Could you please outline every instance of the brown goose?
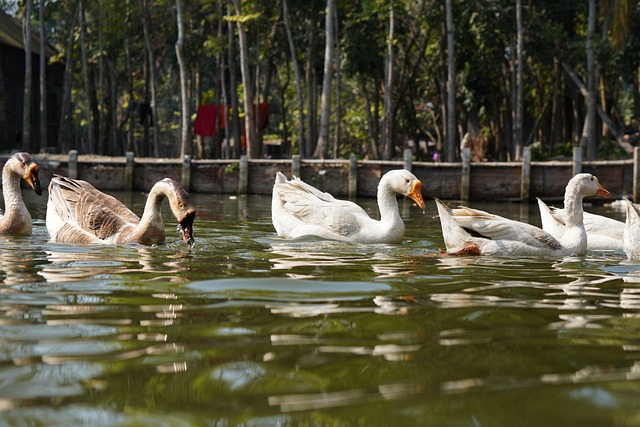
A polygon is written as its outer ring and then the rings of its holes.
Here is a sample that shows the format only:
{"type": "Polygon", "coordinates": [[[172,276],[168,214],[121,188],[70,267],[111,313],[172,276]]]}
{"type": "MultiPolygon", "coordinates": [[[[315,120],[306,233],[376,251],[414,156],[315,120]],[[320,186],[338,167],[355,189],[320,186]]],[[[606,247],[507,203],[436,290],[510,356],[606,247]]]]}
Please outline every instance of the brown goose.
{"type": "Polygon", "coordinates": [[[31,234],[32,230],[32,220],[23,200],[20,187],[20,178],[24,179],[37,194],[41,195],[42,191],[38,175],[39,168],[31,156],[31,155],[25,152],[19,152],[10,157],[3,167],[2,178],[3,195],[5,206],[5,210],[4,214],[0,216],[0,234],[31,234]]]}
{"type": "Polygon", "coordinates": [[[179,224],[179,228],[185,241],[193,246],[194,242],[192,227],[195,216],[195,208],[190,196],[179,183],[172,179],[166,178],[156,183],[151,189],[141,219],[116,198],[101,192],[85,181],[54,175],[50,184],[46,218],[46,225],[53,242],[80,244],[119,244],[136,243],[144,245],[163,244],[165,240],[165,229],[160,210],[162,200],[167,197],[170,207],[179,224]]]}

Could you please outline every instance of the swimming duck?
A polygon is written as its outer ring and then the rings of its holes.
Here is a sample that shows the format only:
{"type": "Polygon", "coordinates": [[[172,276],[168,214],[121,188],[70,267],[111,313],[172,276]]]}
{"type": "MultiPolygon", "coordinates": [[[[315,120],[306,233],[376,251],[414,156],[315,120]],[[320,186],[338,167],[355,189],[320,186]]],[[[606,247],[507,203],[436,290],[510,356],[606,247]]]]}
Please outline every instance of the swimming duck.
{"type": "Polygon", "coordinates": [[[24,203],[20,187],[20,178],[24,179],[37,195],[42,195],[41,185],[38,176],[39,168],[31,155],[25,152],[20,152],[11,156],[4,165],[2,175],[2,185],[5,208],[4,214],[0,215],[0,234],[31,234],[32,230],[32,218],[24,203]]]}
{"type": "Polygon", "coordinates": [[[587,237],[583,222],[583,212],[582,201],[585,196],[599,195],[610,196],[609,192],[601,185],[596,177],[590,174],[582,173],[573,177],[566,186],[565,195],[565,232],[558,238],[540,228],[521,222],[508,219],[479,210],[463,207],[452,210],[440,200],[436,199],[445,245],[449,254],[498,255],[545,255],[560,256],[585,253],[587,246],[587,237]]]}
{"type": "Polygon", "coordinates": [[[143,245],[161,244],[165,242],[165,230],[160,208],[164,197],[168,199],[170,207],[178,222],[178,227],[185,241],[193,246],[194,242],[192,227],[195,216],[195,208],[190,196],[178,182],[169,178],[162,179],[153,186],[148,197],[141,219],[121,202],[115,198],[100,191],[85,181],[54,175],[50,184],[46,218],[46,224],[52,241],[60,243],[89,244],[118,244],[137,243],[143,245]]]}
{"type": "MultiPolygon", "coordinates": [[[[626,223],[600,215],[584,212],[584,225],[587,235],[587,249],[592,250],[623,250],[623,235],[626,223]]],[[[563,234],[566,228],[565,221],[565,213],[564,209],[550,208],[548,205],[538,198],[538,202],[542,226],[543,229],[558,238],[563,234]]]]}
{"type": "Polygon", "coordinates": [[[273,189],[272,208],[272,221],[278,235],[287,238],[296,238],[306,236],[314,236],[326,239],[358,243],[398,243],[404,238],[405,226],[399,212],[396,193],[409,197],[424,211],[426,207],[421,192],[421,181],[413,174],[406,170],[392,170],[383,175],[378,185],[377,198],[381,220],[372,219],[359,205],[349,201],[335,199],[331,194],[323,192],[295,177],[289,181],[283,173],[277,172],[273,189]]]}

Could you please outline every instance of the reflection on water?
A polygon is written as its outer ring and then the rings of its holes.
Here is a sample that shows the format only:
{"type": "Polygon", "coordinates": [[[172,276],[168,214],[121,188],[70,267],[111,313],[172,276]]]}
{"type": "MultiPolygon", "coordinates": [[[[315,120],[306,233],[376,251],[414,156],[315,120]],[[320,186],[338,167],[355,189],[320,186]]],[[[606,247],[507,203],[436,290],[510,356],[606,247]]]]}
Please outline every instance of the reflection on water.
{"type": "MultiPolygon", "coordinates": [[[[196,245],[190,249],[171,233],[175,225],[167,220],[168,244],[161,246],[80,247],[48,243],[42,201],[26,197],[35,219],[33,237],[0,238],[0,424],[5,425],[424,425],[528,425],[609,425],[640,425],[637,398],[640,376],[640,264],[628,261],[623,253],[603,252],[559,259],[440,256],[437,249],[443,245],[433,204],[424,215],[401,202],[408,235],[401,245],[356,245],[312,239],[291,241],[276,238],[269,218],[270,198],[197,195],[196,245]]],[[[515,218],[536,221],[537,211],[527,204],[477,206],[515,218]]],[[[361,200],[363,207],[374,217],[378,210],[373,200],[361,200]]],[[[136,212],[142,211],[142,197],[131,197],[136,212]]]]}

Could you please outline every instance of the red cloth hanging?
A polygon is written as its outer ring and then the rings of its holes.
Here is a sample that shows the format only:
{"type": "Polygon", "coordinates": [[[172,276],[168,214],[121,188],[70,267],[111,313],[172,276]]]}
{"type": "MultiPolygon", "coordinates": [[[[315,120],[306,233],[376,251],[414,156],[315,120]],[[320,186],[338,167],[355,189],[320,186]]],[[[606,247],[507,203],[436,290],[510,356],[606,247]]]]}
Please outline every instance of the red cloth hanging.
{"type": "MultiPolygon", "coordinates": [[[[259,116],[257,120],[259,125],[257,131],[262,132],[267,129],[269,123],[268,123],[270,103],[268,102],[259,103],[258,108],[257,109],[255,103],[252,107],[254,115],[254,120],[256,120],[256,108],[259,112],[259,116]]],[[[243,147],[246,146],[246,142],[243,141],[246,140],[246,129],[244,125],[242,127],[242,131],[243,147]]]]}
{"type": "Polygon", "coordinates": [[[197,113],[194,125],[194,132],[196,135],[207,136],[212,136],[216,134],[217,105],[199,105],[197,109],[197,113]]]}
{"type": "MultiPolygon", "coordinates": [[[[258,128],[261,132],[267,129],[268,125],[268,121],[269,111],[270,104],[267,102],[259,103],[258,109],[259,111],[259,118],[258,122],[259,124],[258,128]]],[[[253,106],[254,116],[256,115],[256,105],[253,106]]]]}

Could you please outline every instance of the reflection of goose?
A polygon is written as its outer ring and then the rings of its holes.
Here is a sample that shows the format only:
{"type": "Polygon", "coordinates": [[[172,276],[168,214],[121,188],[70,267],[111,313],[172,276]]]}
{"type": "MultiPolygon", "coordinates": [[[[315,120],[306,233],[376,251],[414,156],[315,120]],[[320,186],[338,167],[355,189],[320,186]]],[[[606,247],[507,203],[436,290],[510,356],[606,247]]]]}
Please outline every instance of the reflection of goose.
{"type": "Polygon", "coordinates": [[[37,273],[49,283],[94,281],[95,282],[114,280],[118,281],[127,275],[135,274],[139,276],[143,274],[157,279],[161,278],[171,283],[181,283],[186,280],[184,275],[180,273],[187,269],[182,261],[181,256],[177,257],[175,251],[164,253],[158,248],[134,245],[117,248],[103,245],[97,246],[80,246],[49,244],[45,251],[48,262],[40,267],[37,273]]]}
{"type": "MultiPolygon", "coordinates": [[[[622,241],[624,229],[624,223],[614,219],[603,216],[584,212],[584,224],[587,235],[587,249],[594,250],[618,250],[622,249],[622,241]]],[[[538,199],[539,210],[543,229],[558,238],[564,234],[566,228],[565,219],[565,209],[552,209],[541,200],[538,199]]]]}
{"type": "Polygon", "coordinates": [[[2,183],[5,206],[5,214],[0,216],[0,233],[5,234],[31,234],[32,230],[32,220],[23,200],[20,188],[20,178],[24,179],[29,185],[38,195],[43,194],[38,176],[38,166],[30,155],[24,152],[20,152],[15,154],[7,160],[3,168],[2,177],[2,183]]]}
{"type": "Polygon", "coordinates": [[[295,177],[288,181],[283,174],[278,171],[273,189],[272,212],[272,221],[278,235],[287,238],[296,238],[306,236],[316,236],[321,238],[358,243],[399,243],[404,236],[405,227],[399,212],[396,194],[402,194],[414,200],[424,211],[426,207],[421,192],[421,182],[408,170],[392,170],[382,177],[378,186],[378,204],[380,212],[380,221],[373,219],[359,206],[352,202],[336,199],[330,194],[323,192],[295,177]]]}
{"type": "Polygon", "coordinates": [[[137,243],[145,245],[162,244],[165,240],[165,230],[160,208],[163,199],[167,197],[171,209],[179,224],[184,240],[193,245],[192,223],[195,217],[195,209],[190,196],[174,179],[166,178],[156,183],[150,191],[141,219],[116,198],[100,192],[87,182],[54,175],[49,188],[49,197],[46,218],[46,225],[53,242],[83,244],[114,244],[137,243]]]}
{"type": "Polygon", "coordinates": [[[573,177],[567,185],[565,193],[566,230],[560,238],[556,239],[549,233],[535,226],[505,218],[482,211],[464,207],[453,211],[441,201],[436,199],[444,240],[448,253],[457,254],[517,255],[551,255],[556,256],[585,253],[587,245],[587,237],[583,222],[583,212],[582,201],[584,197],[595,195],[611,195],[608,191],[602,187],[597,178],[590,174],[583,173],[573,177]]]}

